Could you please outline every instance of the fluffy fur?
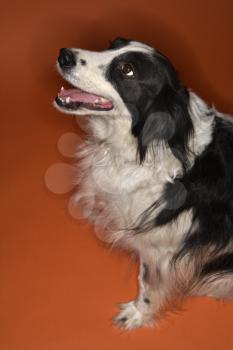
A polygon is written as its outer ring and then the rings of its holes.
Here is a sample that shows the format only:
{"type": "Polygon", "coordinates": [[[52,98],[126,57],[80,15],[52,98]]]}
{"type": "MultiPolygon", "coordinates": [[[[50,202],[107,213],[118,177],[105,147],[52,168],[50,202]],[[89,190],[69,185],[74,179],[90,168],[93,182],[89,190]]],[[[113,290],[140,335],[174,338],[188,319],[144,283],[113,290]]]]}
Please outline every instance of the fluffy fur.
{"type": "Polygon", "coordinates": [[[77,191],[74,200],[82,204],[84,215],[93,222],[101,239],[135,253],[140,262],[139,285],[139,294],[137,300],[122,305],[121,310],[114,320],[120,326],[128,329],[148,325],[159,318],[164,310],[171,307],[174,302],[190,295],[205,295],[217,298],[231,298],[233,294],[233,251],[232,247],[233,229],[233,125],[231,117],[220,113],[205,103],[202,99],[182,85],[172,64],[164,55],[147,45],[139,42],[122,39],[115,39],[106,51],[94,52],[77,49],[67,51],[68,56],[64,57],[64,51],[60,54],[57,66],[59,71],[68,82],[86,92],[100,96],[112,102],[112,108],[107,110],[91,108],[84,104],[77,104],[74,109],[57,99],[56,107],[66,113],[87,117],[88,129],[86,140],[76,154],[78,161],[76,177],[77,191]]]}

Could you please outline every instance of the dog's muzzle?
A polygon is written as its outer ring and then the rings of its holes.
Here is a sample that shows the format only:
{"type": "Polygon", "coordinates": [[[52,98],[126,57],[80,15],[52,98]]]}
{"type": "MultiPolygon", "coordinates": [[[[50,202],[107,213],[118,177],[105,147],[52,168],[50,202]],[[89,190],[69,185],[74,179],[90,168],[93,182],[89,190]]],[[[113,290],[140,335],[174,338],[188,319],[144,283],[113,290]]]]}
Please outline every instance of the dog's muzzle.
{"type": "MultiPolygon", "coordinates": [[[[56,104],[61,108],[65,110],[74,111],[78,110],[79,108],[83,107],[90,110],[101,111],[107,111],[113,109],[113,103],[109,100],[101,96],[92,93],[87,91],[84,91],[77,87],[70,84],[72,88],[65,89],[63,86],[55,99],[56,104]]],[[[58,59],[58,63],[61,71],[64,72],[65,78],[69,72],[74,68],[78,69],[78,64],[77,66],[78,60],[77,55],[75,55],[71,49],[65,48],[61,48],[59,54],[58,59]]]]}

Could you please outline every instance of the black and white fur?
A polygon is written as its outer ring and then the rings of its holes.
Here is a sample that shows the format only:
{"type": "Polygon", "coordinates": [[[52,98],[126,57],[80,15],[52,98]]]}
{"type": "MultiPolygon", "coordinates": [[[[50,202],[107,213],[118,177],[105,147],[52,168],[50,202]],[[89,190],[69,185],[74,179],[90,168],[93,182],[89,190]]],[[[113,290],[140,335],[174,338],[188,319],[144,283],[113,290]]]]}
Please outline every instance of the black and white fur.
{"type": "Polygon", "coordinates": [[[208,106],[202,99],[182,85],[170,61],[158,51],[143,43],[117,38],[106,51],[94,52],[78,49],[70,49],[76,61],[70,69],[64,69],[58,64],[58,70],[65,79],[74,86],[112,101],[114,107],[110,110],[90,110],[82,106],[76,110],[68,110],[56,104],[57,108],[66,113],[87,117],[88,127],[87,139],[77,153],[78,165],[76,177],[77,193],[74,199],[83,205],[85,215],[98,227],[102,228],[101,238],[112,244],[126,249],[134,253],[140,261],[139,286],[138,299],[122,305],[119,315],[115,317],[115,321],[119,326],[129,329],[151,324],[176,302],[188,296],[209,296],[217,298],[232,298],[233,291],[233,119],[208,106]],[[133,68],[129,75],[122,73],[121,67],[126,61],[133,68]]]}

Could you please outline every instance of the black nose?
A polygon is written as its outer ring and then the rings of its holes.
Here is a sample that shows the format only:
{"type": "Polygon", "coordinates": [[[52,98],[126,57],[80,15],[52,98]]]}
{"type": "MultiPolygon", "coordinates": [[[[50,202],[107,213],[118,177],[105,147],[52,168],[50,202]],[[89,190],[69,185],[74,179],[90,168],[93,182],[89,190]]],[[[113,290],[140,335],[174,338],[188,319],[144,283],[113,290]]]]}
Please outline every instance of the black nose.
{"type": "Polygon", "coordinates": [[[76,64],[76,59],[74,53],[69,49],[65,48],[61,48],[59,54],[58,60],[60,67],[64,69],[67,68],[71,68],[75,66],[76,64]]]}

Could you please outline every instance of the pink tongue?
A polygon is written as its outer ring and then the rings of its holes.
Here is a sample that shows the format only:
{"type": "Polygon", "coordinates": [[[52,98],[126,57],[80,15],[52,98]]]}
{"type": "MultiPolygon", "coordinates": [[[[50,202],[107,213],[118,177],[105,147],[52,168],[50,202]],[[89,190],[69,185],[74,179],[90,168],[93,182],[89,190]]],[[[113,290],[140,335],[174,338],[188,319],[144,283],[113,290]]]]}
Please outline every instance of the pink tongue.
{"type": "Polygon", "coordinates": [[[73,88],[75,89],[69,89],[67,90],[65,89],[59,92],[58,95],[60,98],[64,99],[68,97],[70,98],[70,102],[80,102],[89,103],[93,103],[99,98],[100,98],[99,96],[85,92],[77,88],[73,88]]]}

